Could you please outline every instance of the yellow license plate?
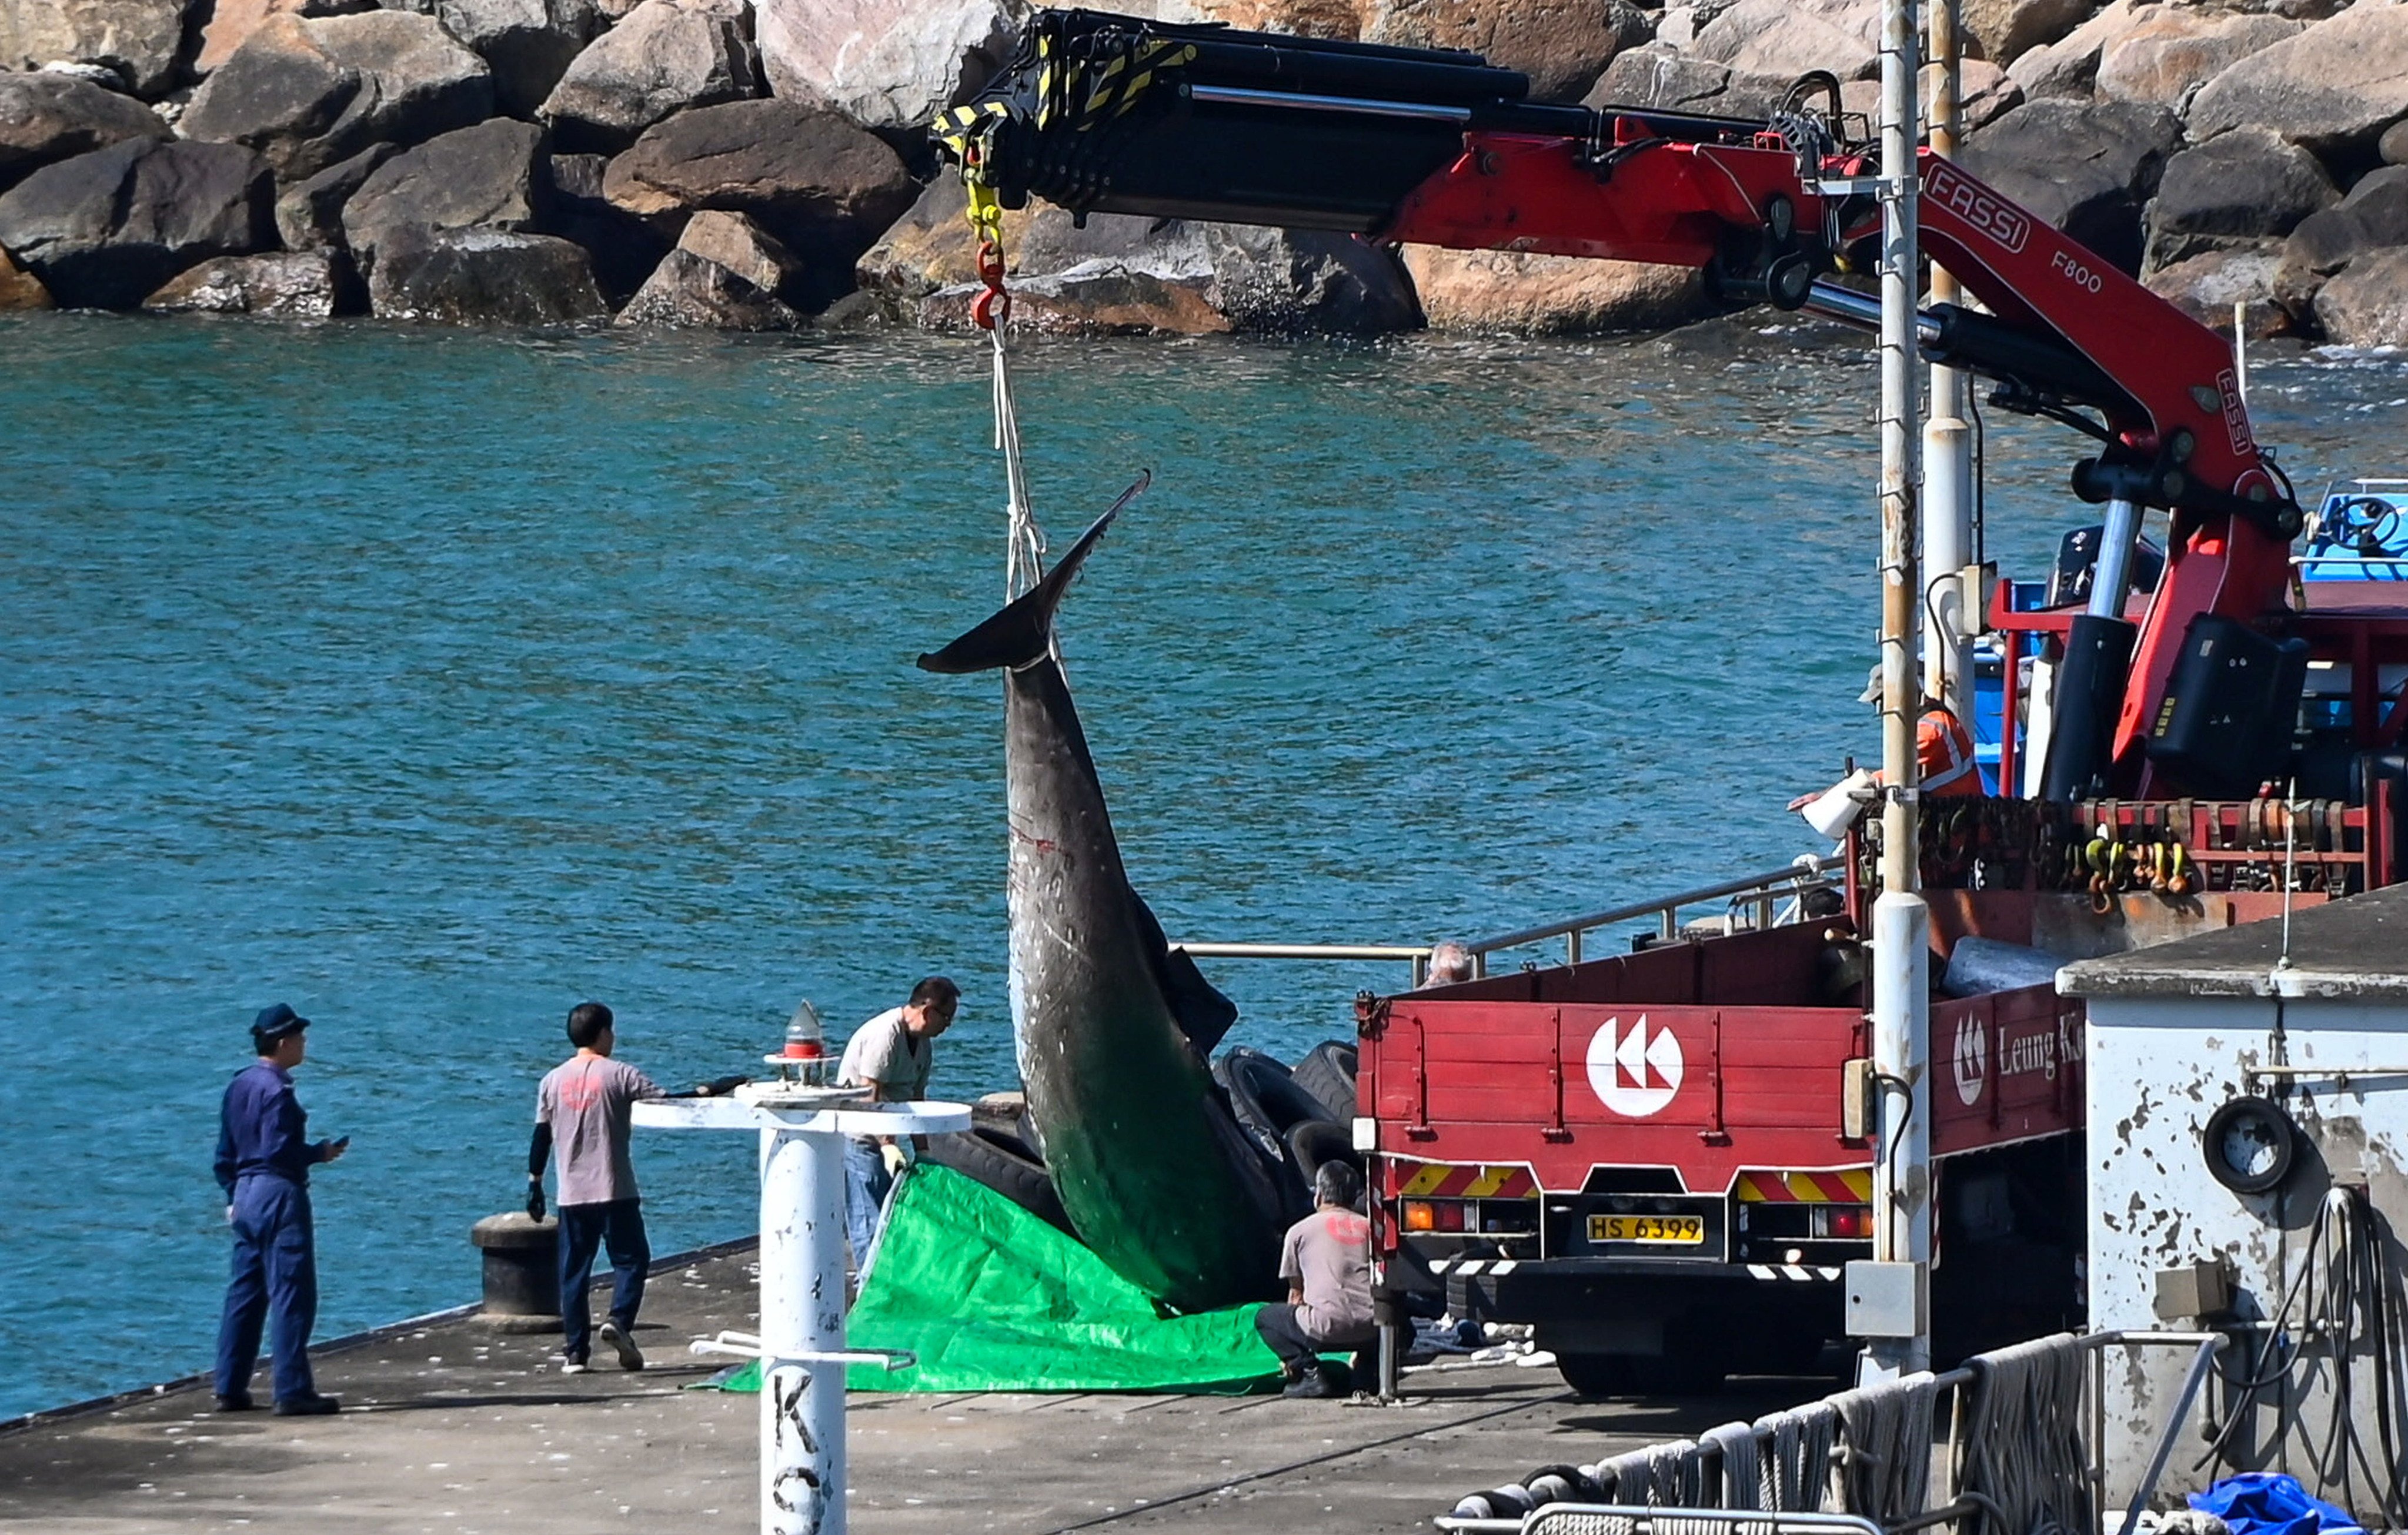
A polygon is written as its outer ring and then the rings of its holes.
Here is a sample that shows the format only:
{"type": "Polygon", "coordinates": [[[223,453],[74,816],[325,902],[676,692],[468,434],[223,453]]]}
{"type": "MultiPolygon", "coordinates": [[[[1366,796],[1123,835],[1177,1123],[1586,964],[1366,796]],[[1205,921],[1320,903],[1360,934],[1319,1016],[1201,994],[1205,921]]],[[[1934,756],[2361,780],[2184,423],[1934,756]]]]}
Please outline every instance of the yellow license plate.
{"type": "Polygon", "coordinates": [[[1705,1239],[1704,1220],[1701,1216],[1592,1215],[1587,1219],[1590,1242],[1621,1241],[1657,1244],[1701,1245],[1705,1239]]]}

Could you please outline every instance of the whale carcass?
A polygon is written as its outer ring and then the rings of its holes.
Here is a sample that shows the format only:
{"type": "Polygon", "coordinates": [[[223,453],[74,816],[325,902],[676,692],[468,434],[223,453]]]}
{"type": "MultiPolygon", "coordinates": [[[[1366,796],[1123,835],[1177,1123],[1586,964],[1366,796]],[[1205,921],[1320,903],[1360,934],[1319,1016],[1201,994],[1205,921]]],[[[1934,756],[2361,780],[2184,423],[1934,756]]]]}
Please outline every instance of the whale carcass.
{"type": "Polygon", "coordinates": [[[1054,618],[1065,591],[1116,515],[1147,482],[1142,479],[1094,524],[1034,589],[918,665],[941,674],[1004,670],[1009,852],[1010,970],[1016,1048],[1030,1119],[1066,1213],[1080,1238],[1119,1273],[1177,1311],[1197,1311],[1261,1297],[1271,1284],[1279,1233],[1277,1187],[1233,1119],[1207,1067],[1207,1055],[1237,1014],[1183,952],[1168,950],[1160,925],[1128,882],[1086,739],[1054,649],[1054,618]]]}

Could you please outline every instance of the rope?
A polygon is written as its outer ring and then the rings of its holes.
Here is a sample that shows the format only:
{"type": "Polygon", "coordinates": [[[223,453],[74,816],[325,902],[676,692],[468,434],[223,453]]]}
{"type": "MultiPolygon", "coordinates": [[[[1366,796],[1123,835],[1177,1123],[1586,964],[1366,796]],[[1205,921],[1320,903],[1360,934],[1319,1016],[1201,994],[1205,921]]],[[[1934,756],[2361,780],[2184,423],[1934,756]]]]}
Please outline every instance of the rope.
{"type": "Polygon", "coordinates": [[[1821,1512],[1828,1501],[1830,1459],[1840,1426],[1839,1413],[1830,1401],[1826,1400],[1759,1418],[1754,1427],[1758,1436],[1770,1442],[1770,1455],[1764,1460],[1759,1506],[1776,1512],[1821,1512]]]}
{"type": "Polygon", "coordinates": [[[977,238],[976,261],[982,290],[972,305],[972,324],[988,335],[991,344],[991,396],[995,422],[994,447],[1003,455],[1007,485],[1007,549],[1005,601],[1009,602],[1034,587],[1043,576],[1044,538],[1035,520],[1027,488],[1006,339],[1012,300],[1005,286],[1006,267],[1002,244],[1002,209],[995,191],[975,176],[976,155],[965,163],[967,217],[977,238]]]}
{"type": "Polygon", "coordinates": [[[2082,1345],[2075,1335],[2062,1334],[2005,1347],[1967,1360],[1976,1376],[1963,1438],[1958,1484],[1965,1492],[1982,1494],[2004,1512],[2005,1528],[1985,1512],[1986,1535],[2088,1535],[2092,1523],[2086,1456],[2081,1427],[2086,1369],[2082,1345]]]}
{"type": "Polygon", "coordinates": [[[1884,1526],[1894,1525],[1926,1512],[1933,1440],[1934,1376],[1926,1371],[1899,1380],[1842,1393],[1830,1399],[1842,1426],[1845,1446],[1841,1467],[1842,1509],[1884,1526]]]}
{"type": "Polygon", "coordinates": [[[1727,1509],[1757,1509],[1765,1507],[1760,1453],[1755,1428],[1744,1423],[1730,1423],[1711,1430],[1699,1438],[1700,1447],[1718,1454],[1721,1480],[1719,1505],[1727,1509]]]}

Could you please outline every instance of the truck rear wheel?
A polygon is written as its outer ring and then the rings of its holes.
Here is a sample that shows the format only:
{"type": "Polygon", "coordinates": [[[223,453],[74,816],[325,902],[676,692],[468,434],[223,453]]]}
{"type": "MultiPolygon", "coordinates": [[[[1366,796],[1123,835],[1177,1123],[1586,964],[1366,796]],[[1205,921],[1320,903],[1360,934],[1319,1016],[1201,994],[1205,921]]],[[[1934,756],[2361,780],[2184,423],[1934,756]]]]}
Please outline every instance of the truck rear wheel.
{"type": "Polygon", "coordinates": [[[1575,1393],[1584,1399],[1653,1395],[1706,1395],[1721,1390],[1726,1373],[1719,1363],[1698,1358],[1557,1352],[1557,1370],[1575,1393]]]}

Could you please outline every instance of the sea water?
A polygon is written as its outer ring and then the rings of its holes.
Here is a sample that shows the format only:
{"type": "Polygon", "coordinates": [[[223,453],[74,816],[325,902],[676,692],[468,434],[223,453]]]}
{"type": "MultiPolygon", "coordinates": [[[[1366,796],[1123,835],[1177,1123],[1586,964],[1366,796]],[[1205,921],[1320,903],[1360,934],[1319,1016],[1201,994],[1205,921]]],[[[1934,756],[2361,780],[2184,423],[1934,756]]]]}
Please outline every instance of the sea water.
{"type": "MultiPolygon", "coordinates": [[[[251,1013],[283,999],[316,1021],[297,1085],[315,1134],[351,1136],[349,1156],[315,1177],[324,1337],[475,1298],[471,1222],[519,1204],[534,1089],[580,999],[616,1009],[622,1055],[670,1085],[757,1068],[799,997],[843,1032],[935,971],[965,988],[932,1084],[957,1098],[1013,1084],[1005,953],[1003,793],[996,680],[928,676],[910,662],[987,614],[1003,591],[1001,488],[979,347],[924,337],[739,340],[39,317],[0,326],[0,1417],[192,1371],[209,1359],[228,1247],[210,1163],[222,1083],[247,1061],[251,1013]]],[[[1596,343],[1056,343],[1022,349],[1018,384],[1039,513],[1059,549],[1142,468],[1155,474],[1067,602],[1060,640],[1131,873],[1175,939],[1369,944],[1474,938],[1774,865],[1813,845],[1784,804],[1876,748],[1872,713],[1856,702],[1877,629],[1872,363],[1853,336],[1724,324],[1665,338],[1596,343]]],[[[2261,364],[2255,410],[2308,494],[2329,473],[2400,473],[2402,368],[2383,359],[2261,364]]],[[[755,1207],[751,1147],[738,1138],[639,1132],[637,1156],[656,1252],[746,1234],[755,1207]]],[[[2031,573],[2085,512],[2061,489],[2081,438],[1992,416],[1985,552],[2031,573]]],[[[1233,1039],[1287,1055],[1350,1031],[1354,993],[1405,984],[1403,966],[1208,964],[1244,1012],[1233,1039]]]]}

